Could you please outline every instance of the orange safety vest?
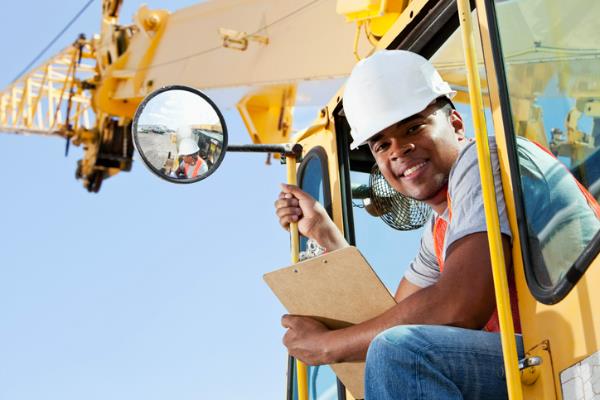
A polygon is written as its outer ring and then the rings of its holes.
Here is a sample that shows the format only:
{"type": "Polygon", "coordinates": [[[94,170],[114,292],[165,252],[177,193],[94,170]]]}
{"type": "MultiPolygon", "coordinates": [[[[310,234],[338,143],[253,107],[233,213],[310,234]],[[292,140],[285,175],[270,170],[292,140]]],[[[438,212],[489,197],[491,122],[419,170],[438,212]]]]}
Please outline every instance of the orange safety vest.
{"type": "MultiPolygon", "coordinates": [[[[441,273],[443,273],[444,263],[444,253],[445,237],[448,224],[451,220],[452,216],[451,200],[449,194],[447,193],[448,222],[439,216],[436,217],[433,229],[434,249],[435,253],[441,273]]],[[[507,271],[509,286],[509,290],[514,327],[516,333],[521,333],[520,319],[519,314],[516,288],[512,268],[507,271]]],[[[500,332],[497,308],[496,308],[483,329],[489,332],[500,332]]]]}
{"type": "Polygon", "coordinates": [[[195,165],[191,176],[188,175],[188,172],[189,166],[187,163],[183,163],[185,164],[184,170],[186,177],[191,178],[196,177],[198,174],[198,172],[204,161],[199,157],[198,157],[196,161],[196,165],[195,165]]]}

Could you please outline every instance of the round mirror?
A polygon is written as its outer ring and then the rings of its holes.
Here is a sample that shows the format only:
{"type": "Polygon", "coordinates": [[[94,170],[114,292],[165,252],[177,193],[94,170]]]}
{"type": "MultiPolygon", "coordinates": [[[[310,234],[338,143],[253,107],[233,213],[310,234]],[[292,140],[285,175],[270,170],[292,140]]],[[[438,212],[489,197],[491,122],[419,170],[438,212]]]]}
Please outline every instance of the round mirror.
{"type": "Polygon", "coordinates": [[[166,180],[177,183],[190,183],[200,181],[214,172],[222,161],[227,145],[227,131],[224,119],[217,107],[208,97],[198,90],[184,86],[169,86],[157,90],[146,97],[137,109],[133,122],[132,131],[134,143],[144,162],[153,173],[166,180]]]}

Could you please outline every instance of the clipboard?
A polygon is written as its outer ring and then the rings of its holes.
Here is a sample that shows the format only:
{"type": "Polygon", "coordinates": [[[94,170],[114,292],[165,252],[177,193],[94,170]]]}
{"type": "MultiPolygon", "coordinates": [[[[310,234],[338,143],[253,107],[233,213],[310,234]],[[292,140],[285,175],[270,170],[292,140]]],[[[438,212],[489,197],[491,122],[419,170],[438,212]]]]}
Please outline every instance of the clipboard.
{"type": "MultiPolygon", "coordinates": [[[[368,320],[384,312],[396,304],[395,299],[364,258],[355,247],[347,247],[266,274],[262,277],[290,314],[300,315],[312,317],[322,322],[331,329],[339,329],[368,320]]],[[[330,365],[337,376],[356,399],[364,399],[364,362],[349,362],[330,365]]]]}

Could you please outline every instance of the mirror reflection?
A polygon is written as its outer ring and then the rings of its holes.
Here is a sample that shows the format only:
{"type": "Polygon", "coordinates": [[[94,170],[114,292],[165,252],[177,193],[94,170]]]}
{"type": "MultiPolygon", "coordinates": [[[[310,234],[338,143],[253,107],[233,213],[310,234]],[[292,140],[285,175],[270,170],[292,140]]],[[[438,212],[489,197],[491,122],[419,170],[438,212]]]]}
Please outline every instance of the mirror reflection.
{"type": "Polygon", "coordinates": [[[227,142],[226,131],[224,121],[219,111],[209,98],[195,89],[181,86],[173,86],[157,90],[147,97],[137,110],[133,125],[134,142],[144,162],[155,174],[171,182],[184,183],[196,182],[211,174],[221,162],[227,142]]]}

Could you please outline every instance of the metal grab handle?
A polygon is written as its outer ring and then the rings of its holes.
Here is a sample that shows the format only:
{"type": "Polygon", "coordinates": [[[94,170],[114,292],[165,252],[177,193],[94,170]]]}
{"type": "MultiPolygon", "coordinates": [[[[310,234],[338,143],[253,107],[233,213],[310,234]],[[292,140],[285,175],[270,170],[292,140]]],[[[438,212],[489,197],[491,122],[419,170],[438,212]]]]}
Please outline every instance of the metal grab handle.
{"type": "MultiPolygon", "coordinates": [[[[307,366],[299,360],[296,360],[296,372],[297,380],[298,400],[308,400],[308,377],[307,366]]],[[[291,260],[293,264],[298,263],[299,259],[299,241],[298,222],[291,222],[289,227],[291,239],[291,260]]],[[[287,176],[287,183],[291,185],[296,185],[297,183],[296,174],[297,156],[294,154],[286,154],[287,176]]]]}
{"type": "Polygon", "coordinates": [[[533,385],[538,379],[541,373],[542,358],[538,356],[529,356],[519,360],[518,364],[520,375],[521,383],[528,386],[533,385]]]}
{"type": "Polygon", "coordinates": [[[530,357],[526,357],[520,360],[518,364],[520,372],[526,368],[540,366],[542,363],[542,358],[537,356],[532,356],[530,357]]]}

